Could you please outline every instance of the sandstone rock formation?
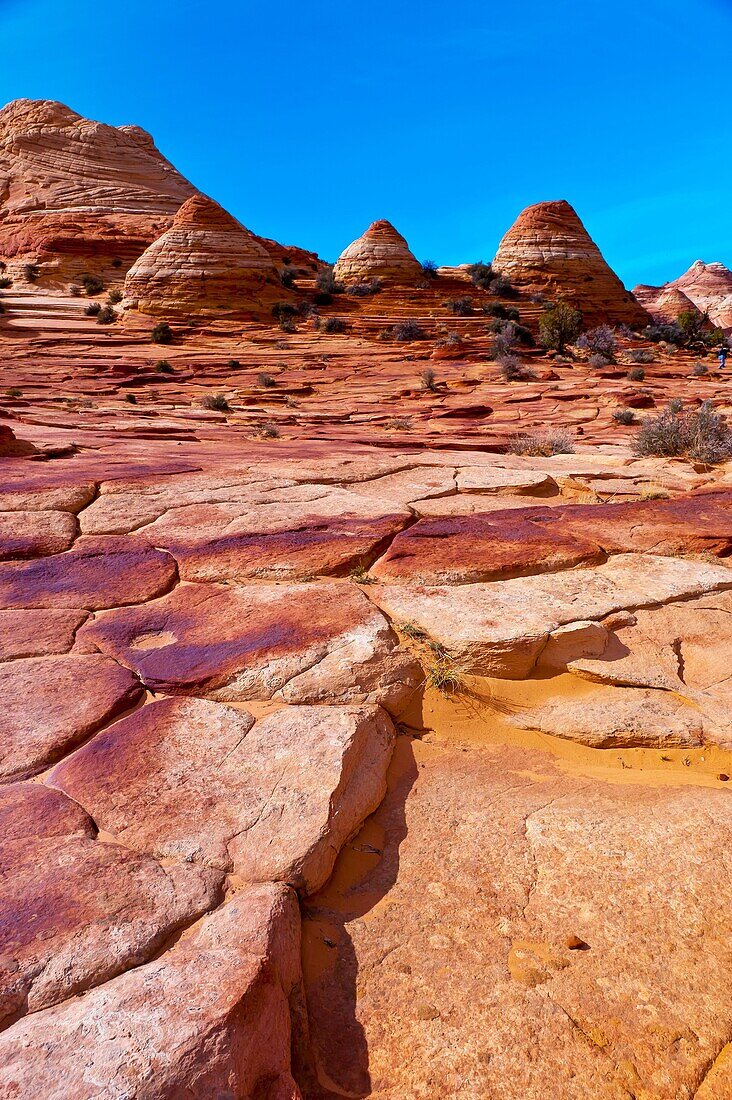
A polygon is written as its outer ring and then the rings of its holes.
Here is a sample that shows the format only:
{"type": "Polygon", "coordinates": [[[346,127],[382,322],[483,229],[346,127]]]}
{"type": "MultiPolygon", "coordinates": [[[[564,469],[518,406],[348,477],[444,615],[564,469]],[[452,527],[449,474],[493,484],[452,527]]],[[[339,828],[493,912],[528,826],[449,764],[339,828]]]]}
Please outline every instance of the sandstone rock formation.
{"type": "MultiPolygon", "coordinates": [[[[68,284],[90,273],[118,283],[135,259],[170,226],[177,211],[197,190],[162,156],[150,134],[137,125],[115,127],[86,119],[63,104],[47,100],[18,99],[0,109],[0,261],[5,262],[10,276],[23,283],[25,264],[36,264],[42,285],[68,284]]],[[[311,274],[322,265],[316,254],[267,239],[256,238],[279,269],[311,274]]]]}
{"type": "Polygon", "coordinates": [[[573,208],[565,201],[539,203],[525,209],[501,241],[493,263],[494,269],[516,286],[545,295],[551,300],[564,299],[581,309],[586,321],[594,323],[601,321],[641,326],[648,322],[648,315],[625,288],[606,262],[573,208]]]}
{"type": "Polygon", "coordinates": [[[408,284],[423,277],[422,265],[411,252],[405,239],[388,220],[382,219],[371,224],[364,234],[347,247],[341,254],[334,268],[335,279],[349,286],[379,278],[383,283],[408,284]]]}
{"type": "Polygon", "coordinates": [[[15,100],[0,111],[0,177],[5,182],[0,214],[0,256],[11,260],[17,257],[34,259],[66,282],[91,271],[113,277],[128,266],[167,225],[183,202],[195,193],[195,188],[176,171],[157,150],[151,137],[138,127],[119,128],[87,120],[60,103],[42,100],[15,100]]]}
{"type": "Polygon", "coordinates": [[[690,311],[701,315],[701,311],[684,292],[670,284],[662,287],[655,287],[643,284],[636,286],[633,290],[633,295],[656,322],[675,322],[680,313],[690,311]]]}
{"type": "Polygon", "coordinates": [[[667,286],[682,292],[704,313],[708,314],[711,322],[724,330],[732,330],[732,272],[719,262],[706,263],[700,260],[695,262],[687,272],[667,286]]]}
{"type": "Polygon", "coordinates": [[[273,302],[288,297],[280,283],[274,263],[262,244],[214,201],[201,195],[195,195],[186,201],[177,213],[170,228],[149,247],[130,268],[125,279],[124,292],[127,304],[147,315],[169,317],[196,315],[217,317],[223,314],[252,314],[268,312],[273,302]]]}

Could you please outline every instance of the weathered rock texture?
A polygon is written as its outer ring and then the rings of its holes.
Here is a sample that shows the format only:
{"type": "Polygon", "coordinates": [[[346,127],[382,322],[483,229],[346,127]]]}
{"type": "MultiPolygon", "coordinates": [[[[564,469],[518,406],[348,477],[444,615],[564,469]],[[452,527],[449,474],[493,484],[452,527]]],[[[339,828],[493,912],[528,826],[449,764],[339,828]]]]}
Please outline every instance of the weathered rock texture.
{"type": "Polygon", "coordinates": [[[646,284],[637,286],[633,290],[633,295],[656,322],[675,322],[681,312],[686,312],[698,313],[701,317],[701,312],[691,299],[679,288],[669,284],[661,287],[655,287],[646,284]]]}
{"type": "Polygon", "coordinates": [[[118,260],[125,269],[169,223],[182,203],[196,191],[158,152],[151,137],[138,127],[115,127],[87,120],[62,104],[50,101],[16,100],[0,111],[0,176],[4,181],[3,201],[0,207],[0,256],[34,258],[67,280],[90,270],[113,274],[118,260]]]}
{"type": "MultiPolygon", "coordinates": [[[[182,204],[196,193],[196,188],[177,171],[158,150],[151,135],[137,125],[112,126],[89,120],[55,101],[19,99],[0,110],[0,259],[7,261],[9,274],[24,283],[24,264],[37,263],[42,284],[67,283],[91,272],[116,282],[151,243],[169,227],[182,204]]],[[[261,238],[255,238],[279,269],[311,273],[322,265],[316,254],[261,238]]]]}
{"type": "Polygon", "coordinates": [[[186,201],[176,215],[170,228],[145,251],[129,270],[125,279],[124,292],[127,303],[145,314],[169,317],[196,315],[217,317],[223,313],[263,313],[275,301],[285,297],[274,263],[259,240],[212,200],[196,194],[186,201]]]}
{"type": "Polygon", "coordinates": [[[405,239],[387,220],[383,219],[371,224],[364,234],[347,247],[340,256],[334,268],[334,277],[348,286],[378,278],[385,283],[407,284],[423,277],[422,266],[411,252],[405,239]]]}
{"type": "Polygon", "coordinates": [[[695,262],[687,272],[667,286],[682,292],[703,312],[708,314],[711,322],[725,330],[732,329],[732,272],[722,264],[717,262],[707,264],[700,260],[695,262]]]}
{"type": "Polygon", "coordinates": [[[603,320],[635,326],[647,323],[648,318],[645,311],[625,288],[606,262],[573,208],[565,201],[539,203],[525,209],[502,240],[494,261],[494,268],[516,286],[547,295],[550,299],[563,299],[577,305],[589,321],[603,320]]]}

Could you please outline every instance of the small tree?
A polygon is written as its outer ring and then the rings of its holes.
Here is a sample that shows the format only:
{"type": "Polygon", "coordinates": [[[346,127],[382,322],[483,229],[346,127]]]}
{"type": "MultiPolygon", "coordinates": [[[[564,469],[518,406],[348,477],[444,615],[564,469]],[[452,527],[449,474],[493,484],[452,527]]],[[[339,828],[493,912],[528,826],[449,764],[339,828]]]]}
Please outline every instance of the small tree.
{"type": "Polygon", "coordinates": [[[425,277],[429,279],[436,279],[438,275],[437,263],[433,260],[425,260],[422,265],[422,270],[425,277]]]}
{"type": "Polygon", "coordinates": [[[468,269],[471,280],[476,287],[484,290],[488,290],[492,282],[496,277],[491,265],[481,261],[471,265],[468,269]]]}
{"type": "Polygon", "coordinates": [[[575,340],[580,332],[582,324],[582,313],[564,301],[559,301],[545,310],[540,319],[539,325],[541,342],[548,349],[563,353],[567,346],[575,340]]]}

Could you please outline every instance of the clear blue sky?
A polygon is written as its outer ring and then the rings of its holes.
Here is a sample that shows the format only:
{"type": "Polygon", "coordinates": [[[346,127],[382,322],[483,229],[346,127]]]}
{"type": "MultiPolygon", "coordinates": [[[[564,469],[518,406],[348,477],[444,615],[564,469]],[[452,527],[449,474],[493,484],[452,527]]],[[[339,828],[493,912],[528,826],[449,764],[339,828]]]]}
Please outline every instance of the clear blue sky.
{"type": "Polygon", "coordinates": [[[672,279],[698,258],[732,263],[732,0],[616,0],[606,3],[522,0],[281,0],[275,3],[226,0],[130,0],[86,6],[63,0],[0,0],[0,101],[26,97],[58,99],[86,116],[116,124],[134,122],[150,130],[161,150],[184,174],[256,232],[311,248],[331,260],[376,217],[389,217],[406,236],[418,257],[450,263],[492,258],[500,238],[525,204],[562,197],[573,203],[610,262],[628,285],[672,279]]]}

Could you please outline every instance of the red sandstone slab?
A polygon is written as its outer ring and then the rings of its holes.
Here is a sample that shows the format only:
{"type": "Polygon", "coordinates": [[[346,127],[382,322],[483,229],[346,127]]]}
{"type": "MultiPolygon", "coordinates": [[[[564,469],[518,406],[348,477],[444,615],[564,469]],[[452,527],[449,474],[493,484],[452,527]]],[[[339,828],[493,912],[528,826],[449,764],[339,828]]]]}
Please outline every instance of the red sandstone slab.
{"type": "Polygon", "coordinates": [[[6,662],[0,665],[0,697],[4,701],[0,716],[0,780],[26,778],[41,771],[93,733],[105,723],[134,704],[142,696],[142,688],[138,680],[127,670],[105,656],[91,654],[37,657],[6,662]]]}
{"type": "Polygon", "coordinates": [[[137,608],[119,609],[99,617],[79,630],[77,646],[100,649],[136,671],[148,688],[173,694],[197,694],[225,701],[268,698],[280,693],[290,702],[377,702],[391,709],[420,682],[418,666],[398,649],[397,638],[384,618],[355,584],[323,582],[310,584],[241,586],[182,584],[166,596],[137,608]]]}
{"type": "Polygon", "coordinates": [[[385,513],[382,505],[375,509],[372,501],[360,499],[352,494],[331,494],[334,500],[249,506],[222,503],[175,508],[144,529],[144,538],[168,551],[176,558],[183,579],[203,581],[262,579],[297,581],[315,576],[344,576],[356,567],[372,560],[404,526],[410,517],[408,511],[385,513]],[[338,515],[340,507],[351,510],[338,515]]]}
{"type": "Polygon", "coordinates": [[[76,519],[71,513],[59,511],[18,511],[0,512],[0,559],[22,559],[57,554],[70,548],[76,536],[76,519]]]}
{"type": "MultiPolygon", "coordinates": [[[[573,505],[555,508],[528,508],[522,517],[545,530],[550,540],[560,535],[593,539],[609,553],[645,551],[661,554],[672,554],[709,552],[724,558],[732,552],[732,491],[720,490],[680,495],[673,498],[600,505],[573,505]]],[[[496,523],[502,522],[502,517],[494,512],[490,519],[496,523]]],[[[515,522],[518,517],[514,510],[512,521],[506,516],[506,522],[515,522]]]]}
{"type": "Polygon", "coordinates": [[[395,538],[386,554],[371,569],[371,574],[380,579],[432,584],[445,583],[460,584],[529,575],[566,569],[581,563],[593,564],[602,560],[603,555],[598,545],[586,539],[553,531],[549,535],[538,525],[517,516],[517,510],[513,509],[496,517],[496,513],[424,518],[395,538]]]}
{"type": "Polygon", "coordinates": [[[86,611],[66,609],[42,610],[22,610],[0,611],[0,662],[25,657],[34,657],[68,652],[73,647],[76,631],[88,616],[86,611]]]}
{"type": "Polygon", "coordinates": [[[96,840],[95,824],[79,806],[59,792],[31,783],[12,783],[0,789],[0,905],[4,916],[0,924],[0,1022],[52,1005],[146,960],[177,927],[195,918],[216,901],[217,882],[211,874],[204,878],[190,866],[164,869],[149,856],[96,840]]]}
{"type": "Polygon", "coordinates": [[[291,1024],[289,1007],[301,998],[299,913],[294,893],[280,884],[245,889],[156,960],[112,980],[80,997],[27,1017],[0,1035],[0,1094],[10,1097],[32,1096],[49,1100],[98,1100],[109,1093],[110,1081],[120,1096],[151,1100],[191,1097],[260,1097],[275,1100],[301,1100],[290,1073],[291,1024]]]}
{"type": "Polygon", "coordinates": [[[378,805],[386,788],[386,772],[394,742],[394,729],[387,715],[377,707],[286,707],[256,722],[248,714],[206,700],[171,698],[150,704],[105,730],[53,771],[50,781],[87,809],[99,826],[129,847],[168,861],[199,862],[234,873],[246,881],[284,881],[309,893],[323,884],[344,841],[378,805]]]}
{"type": "Polygon", "coordinates": [[[131,541],[124,538],[111,536],[79,539],[74,548],[67,552],[28,562],[0,564],[0,608],[83,608],[90,610],[137,603],[161,595],[173,584],[177,576],[176,564],[171,556],[150,546],[142,540],[131,541]]]}

